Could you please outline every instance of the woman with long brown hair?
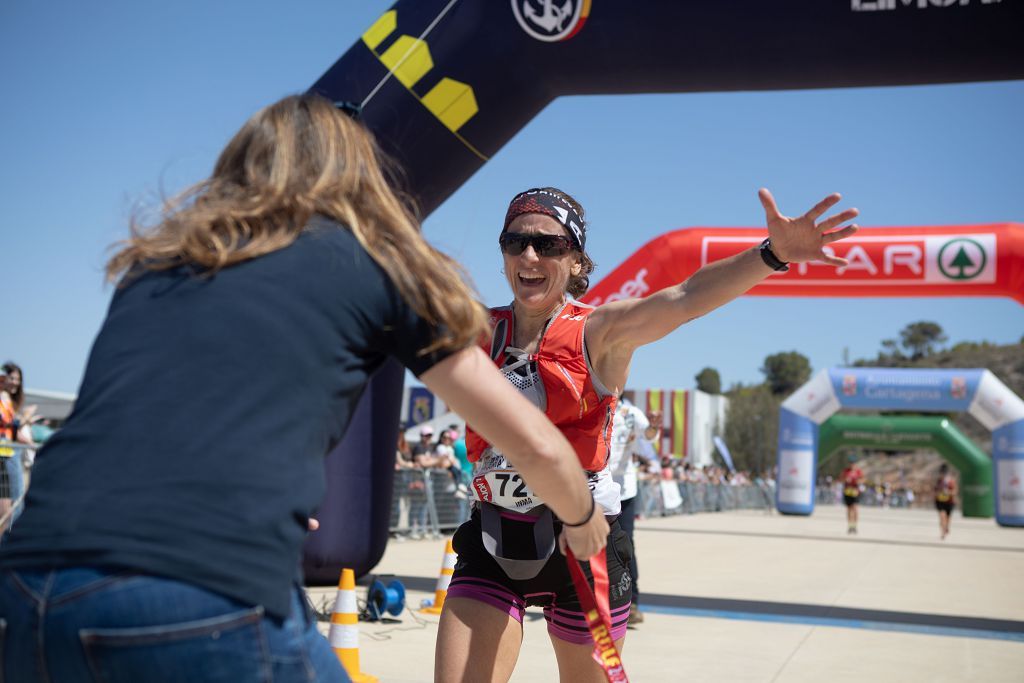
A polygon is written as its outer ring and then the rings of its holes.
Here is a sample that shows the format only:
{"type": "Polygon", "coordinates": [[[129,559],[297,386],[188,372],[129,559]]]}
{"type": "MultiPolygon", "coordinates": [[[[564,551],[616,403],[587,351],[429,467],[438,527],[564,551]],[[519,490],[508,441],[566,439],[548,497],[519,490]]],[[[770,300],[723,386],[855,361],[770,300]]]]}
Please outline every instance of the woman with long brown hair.
{"type": "MultiPolygon", "coordinates": [[[[20,367],[11,361],[6,361],[0,368],[0,441],[31,443],[29,428],[21,423],[22,417],[21,412],[24,399],[23,373],[20,367]]],[[[18,499],[22,495],[24,484],[23,457],[24,451],[22,447],[10,445],[0,445],[0,535],[5,531],[19,512],[18,499]]]]}
{"type": "MultiPolygon", "coordinates": [[[[453,262],[426,244],[411,213],[388,185],[372,138],[362,125],[318,95],[288,97],[256,113],[223,149],[210,178],[166,205],[159,221],[150,230],[133,224],[131,236],[111,258],[106,272],[119,283],[92,349],[74,411],[38,456],[23,516],[0,547],[0,612],[6,621],[4,672],[10,680],[83,680],[91,676],[121,680],[347,680],[305,609],[299,585],[298,558],[309,520],[324,494],[323,457],[342,437],[369,376],[390,356],[398,359],[446,402],[507,452],[560,515],[582,520],[591,508],[584,477],[568,443],[539,412],[513,391],[473,343],[485,327],[485,316],[453,262]]],[[[599,515],[563,538],[574,551],[587,558],[603,547],[608,526],[599,515]]]]}

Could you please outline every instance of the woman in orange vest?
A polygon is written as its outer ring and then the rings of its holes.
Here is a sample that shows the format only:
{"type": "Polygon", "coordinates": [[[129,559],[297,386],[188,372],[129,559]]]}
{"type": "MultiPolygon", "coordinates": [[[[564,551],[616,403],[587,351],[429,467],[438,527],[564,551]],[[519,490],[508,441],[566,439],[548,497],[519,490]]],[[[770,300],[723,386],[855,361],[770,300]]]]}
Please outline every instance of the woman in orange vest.
{"type": "MultiPolygon", "coordinates": [[[[22,423],[21,409],[24,398],[23,378],[21,368],[9,360],[0,367],[0,441],[31,443],[29,427],[22,423]]],[[[24,482],[22,449],[11,446],[0,446],[0,535],[13,522],[19,511],[15,506],[23,492],[24,482]]],[[[26,414],[31,414],[35,407],[31,405],[26,414]]]]}
{"type": "Polygon", "coordinates": [[[950,475],[948,465],[943,463],[940,468],[935,487],[935,504],[939,514],[941,539],[944,540],[949,533],[952,512],[955,505],[955,499],[958,489],[957,483],[954,477],[950,475]]]}
{"type": "MultiPolygon", "coordinates": [[[[767,189],[758,193],[767,215],[768,237],[761,245],[701,268],[684,282],[641,299],[614,301],[595,308],[575,300],[586,292],[594,265],[586,251],[586,227],[583,208],[569,194],[550,186],[524,191],[511,200],[498,240],[503,257],[504,273],[515,297],[511,305],[491,310],[492,334],[482,345],[509,381],[543,411],[571,442],[586,473],[595,503],[590,514],[603,514],[611,524],[606,558],[611,636],[621,648],[629,612],[632,578],[627,569],[632,549],[616,518],[620,511],[619,489],[607,467],[609,441],[617,396],[625,384],[632,356],[640,346],[659,340],[681,325],[736,298],[777,270],[787,270],[787,262],[819,261],[833,265],[846,264],[823,249],[831,243],[855,233],[856,225],[842,225],[858,215],[852,208],[818,221],[841,197],[831,194],[800,218],[783,217],[767,189]]],[[[506,681],[511,676],[521,646],[523,612],[528,605],[543,606],[562,681],[604,681],[604,674],[592,657],[592,638],[565,560],[553,549],[562,532],[590,519],[557,520],[502,453],[467,427],[468,456],[475,463],[472,491],[475,501],[471,519],[460,527],[453,540],[458,559],[441,616],[435,662],[436,681],[506,681]]],[[[582,563],[587,580],[593,584],[592,563],[582,563]]]]}

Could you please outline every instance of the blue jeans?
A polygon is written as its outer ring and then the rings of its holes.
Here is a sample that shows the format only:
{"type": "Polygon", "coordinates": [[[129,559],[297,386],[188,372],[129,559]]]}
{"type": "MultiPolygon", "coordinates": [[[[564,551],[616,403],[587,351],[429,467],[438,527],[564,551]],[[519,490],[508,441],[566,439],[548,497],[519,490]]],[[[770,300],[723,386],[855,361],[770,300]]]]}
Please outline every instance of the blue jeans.
{"type": "MultiPolygon", "coordinates": [[[[24,450],[20,448],[14,448],[14,456],[8,457],[0,458],[0,465],[6,469],[9,483],[9,496],[13,505],[24,493],[24,483],[23,456],[24,450]]],[[[14,509],[9,524],[12,524],[20,515],[23,508],[23,501],[19,501],[14,509]]]]}
{"type": "Polygon", "coordinates": [[[171,681],[179,682],[332,681],[350,681],[325,638],[320,635],[298,587],[294,590],[291,614],[284,620],[265,616],[262,607],[249,606],[190,584],[131,572],[84,567],[67,569],[0,571],[0,680],[11,682],[44,681],[48,683],[171,681]]]}

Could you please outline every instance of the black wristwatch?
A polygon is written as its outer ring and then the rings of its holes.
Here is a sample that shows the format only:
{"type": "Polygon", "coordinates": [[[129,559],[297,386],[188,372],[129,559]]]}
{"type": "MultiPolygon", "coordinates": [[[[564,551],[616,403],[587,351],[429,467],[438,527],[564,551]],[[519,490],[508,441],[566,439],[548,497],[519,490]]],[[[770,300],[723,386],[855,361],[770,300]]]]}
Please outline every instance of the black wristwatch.
{"type": "Polygon", "coordinates": [[[788,271],[789,267],[788,263],[780,260],[772,250],[771,245],[770,238],[766,238],[760,245],[759,252],[762,259],[769,267],[776,271],[788,271]]]}

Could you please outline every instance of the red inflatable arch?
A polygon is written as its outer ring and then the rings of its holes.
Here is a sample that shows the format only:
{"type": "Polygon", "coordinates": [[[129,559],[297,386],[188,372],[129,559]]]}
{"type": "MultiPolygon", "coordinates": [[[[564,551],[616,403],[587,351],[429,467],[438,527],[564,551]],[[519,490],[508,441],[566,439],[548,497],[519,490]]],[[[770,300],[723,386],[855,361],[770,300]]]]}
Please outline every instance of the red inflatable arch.
{"type": "MultiPolygon", "coordinates": [[[[796,265],[748,291],[748,295],[777,296],[857,297],[932,296],[1009,296],[1024,305],[1024,223],[978,225],[868,228],[832,246],[835,255],[849,259],[849,266],[838,268],[813,263],[796,265]]],[[[678,283],[706,263],[727,257],[762,241],[765,228],[694,228],[676,230],[648,242],[589,290],[583,301],[596,305],[613,300],[643,296],[678,283]]]]}

